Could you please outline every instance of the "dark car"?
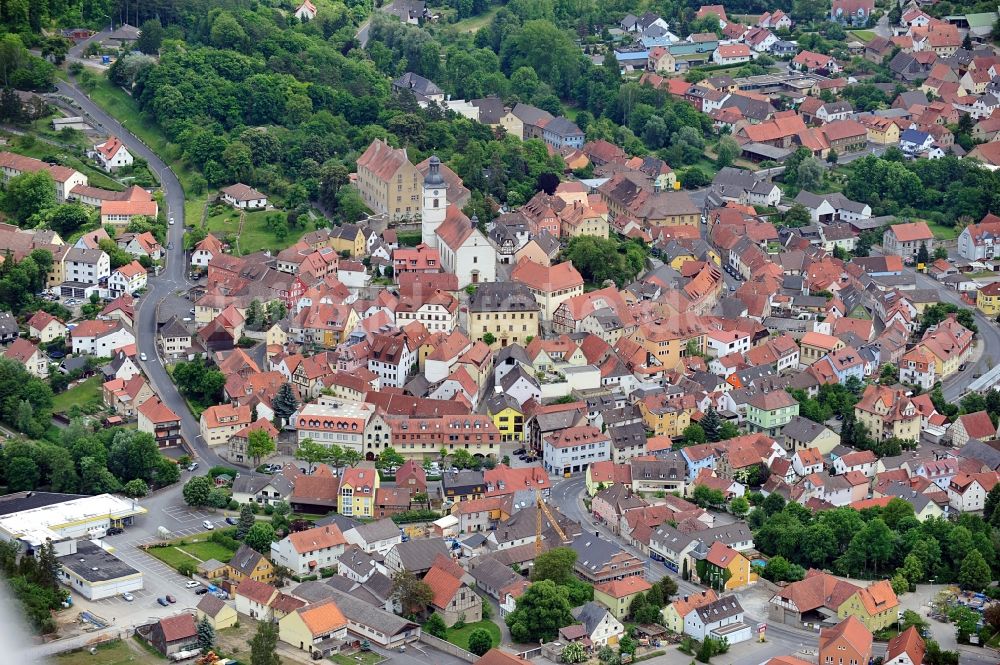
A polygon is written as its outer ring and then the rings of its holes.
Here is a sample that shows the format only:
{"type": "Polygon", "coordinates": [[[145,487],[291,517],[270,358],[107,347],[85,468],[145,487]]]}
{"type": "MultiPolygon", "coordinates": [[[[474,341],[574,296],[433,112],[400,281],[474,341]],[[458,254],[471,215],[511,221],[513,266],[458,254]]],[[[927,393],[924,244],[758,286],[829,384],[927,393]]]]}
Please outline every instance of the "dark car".
{"type": "Polygon", "coordinates": [[[169,605],[169,603],[166,598],[160,597],[161,598],[157,598],[157,601],[160,605],[165,607],[169,605]]]}
{"type": "Polygon", "coordinates": [[[235,518],[231,517],[225,517],[225,522],[230,525],[237,525],[239,521],[235,518]]]}
{"type": "Polygon", "coordinates": [[[520,448],[518,449],[513,451],[513,455],[518,456],[525,454],[526,451],[525,448],[520,448]]]}
{"type": "Polygon", "coordinates": [[[106,530],[106,535],[110,536],[119,535],[124,533],[124,529],[120,527],[111,527],[106,530]]]}
{"type": "Polygon", "coordinates": [[[209,589],[205,587],[199,587],[195,592],[196,595],[203,595],[209,592],[209,589]]]}
{"type": "Polygon", "coordinates": [[[175,597],[171,595],[170,595],[165,596],[165,597],[168,603],[172,604],[176,603],[176,599],[175,597]]]}

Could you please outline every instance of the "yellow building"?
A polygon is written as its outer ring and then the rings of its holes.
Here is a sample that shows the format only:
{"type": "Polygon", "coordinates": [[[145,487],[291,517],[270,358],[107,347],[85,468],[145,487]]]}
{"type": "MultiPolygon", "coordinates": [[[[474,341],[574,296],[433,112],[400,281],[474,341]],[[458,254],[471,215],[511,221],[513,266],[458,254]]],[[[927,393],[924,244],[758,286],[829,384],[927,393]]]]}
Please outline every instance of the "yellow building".
{"type": "MultiPolygon", "coordinates": [[[[311,653],[315,652],[320,653],[324,651],[320,643],[329,640],[344,640],[347,636],[347,620],[333,599],[329,599],[317,603],[306,605],[282,617],[278,622],[280,640],[294,648],[311,653]]],[[[318,656],[313,657],[318,660],[318,656]]]]}
{"type": "Polygon", "coordinates": [[[406,150],[393,148],[380,139],[375,139],[364,153],[357,161],[357,175],[355,182],[362,199],[368,207],[377,213],[387,214],[390,221],[417,218],[421,211],[421,197],[423,178],[416,167],[408,160],[406,150]]]}
{"type": "Polygon", "coordinates": [[[234,626],[238,623],[238,616],[234,607],[228,604],[212,594],[204,594],[196,607],[196,617],[198,621],[205,620],[217,631],[234,626]]]}
{"type": "Polygon", "coordinates": [[[340,488],[338,511],[343,515],[353,517],[370,518],[374,516],[374,510],[375,496],[380,484],[379,475],[375,469],[362,467],[353,467],[345,470],[342,476],[340,488]]]}
{"type": "Polygon", "coordinates": [[[986,315],[990,317],[994,317],[1000,314],[1000,282],[992,282],[979,290],[977,294],[977,308],[986,315]]]}
{"type": "Polygon", "coordinates": [[[900,133],[899,127],[892,119],[874,116],[859,120],[867,132],[868,141],[874,143],[882,145],[895,145],[899,143],[900,133]]]}
{"type": "Polygon", "coordinates": [[[687,595],[672,602],[662,610],[663,624],[671,633],[684,634],[684,618],[691,612],[703,606],[719,600],[715,590],[709,589],[700,593],[687,595]]]}
{"type": "Polygon", "coordinates": [[[647,396],[638,402],[639,409],[647,429],[652,431],[655,436],[661,436],[673,438],[680,437],[687,426],[691,424],[691,417],[697,409],[695,398],[693,394],[673,395],[662,393],[655,393],[647,396]]]}
{"type": "Polygon", "coordinates": [[[263,583],[272,583],[275,579],[275,572],[273,564],[263,555],[244,544],[237,551],[230,560],[225,571],[230,579],[237,582],[248,578],[263,583]]]}
{"type": "Polygon", "coordinates": [[[278,323],[274,323],[265,333],[265,342],[266,346],[272,346],[277,345],[282,346],[288,341],[288,336],[278,323]]]}
{"type": "Polygon", "coordinates": [[[539,337],[539,329],[540,307],[533,294],[525,285],[509,282],[489,282],[478,284],[469,304],[469,331],[471,340],[487,342],[487,334],[492,338],[491,348],[498,349],[514,344],[527,346],[531,338],[539,337]]]}
{"type": "Polygon", "coordinates": [[[523,410],[515,398],[505,393],[498,393],[491,396],[486,402],[487,412],[494,424],[500,432],[503,441],[510,441],[523,442],[525,438],[525,418],[523,410]]]}
{"type": "Polygon", "coordinates": [[[342,226],[332,229],[327,244],[333,249],[339,253],[346,252],[353,257],[363,257],[366,253],[367,240],[364,233],[360,227],[352,224],[342,226]]]}
{"type": "Polygon", "coordinates": [[[844,342],[836,337],[813,331],[804,334],[800,341],[800,364],[809,366],[825,356],[846,346],[844,342]]]}
{"type": "Polygon", "coordinates": [[[853,615],[873,633],[895,625],[898,619],[899,601],[889,581],[884,580],[874,583],[864,589],[860,589],[845,600],[837,609],[837,615],[841,620],[853,615]]]}
{"type": "Polygon", "coordinates": [[[704,353],[706,348],[706,338],[704,325],[699,317],[686,314],[679,314],[662,322],[645,324],[639,327],[632,339],[639,344],[665,368],[671,370],[678,367],[689,352],[704,353]]]}
{"type": "Polygon", "coordinates": [[[751,563],[744,555],[719,541],[714,541],[704,560],[698,561],[696,565],[697,574],[701,582],[714,588],[722,588],[727,591],[738,589],[758,581],[758,576],[752,569],[751,563]]]}
{"type": "Polygon", "coordinates": [[[904,390],[869,384],[855,408],[856,420],[864,424],[870,436],[877,441],[883,441],[893,438],[898,438],[911,441],[918,441],[921,429],[921,417],[914,404],[906,395],[904,390]]]}
{"type": "Polygon", "coordinates": [[[701,261],[707,259],[716,265],[721,267],[721,260],[717,252],[711,248],[706,248],[703,256],[696,256],[694,252],[684,247],[680,252],[669,258],[669,265],[676,270],[680,270],[684,264],[690,261],[701,261]]]}
{"type": "Polygon", "coordinates": [[[624,620],[630,609],[632,602],[638,594],[647,592],[652,588],[651,584],[641,577],[635,576],[600,584],[594,586],[594,600],[608,608],[614,617],[619,620],[624,620]]]}

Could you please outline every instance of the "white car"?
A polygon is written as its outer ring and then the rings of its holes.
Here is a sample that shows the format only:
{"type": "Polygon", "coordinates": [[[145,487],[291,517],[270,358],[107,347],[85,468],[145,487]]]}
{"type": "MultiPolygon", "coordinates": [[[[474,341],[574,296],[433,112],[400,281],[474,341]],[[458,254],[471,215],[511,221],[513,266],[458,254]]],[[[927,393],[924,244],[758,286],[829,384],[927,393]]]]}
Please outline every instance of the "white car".
{"type": "Polygon", "coordinates": [[[209,530],[213,530],[215,525],[211,522],[207,520],[206,520],[202,522],[202,525],[205,529],[209,530]]]}
{"type": "Polygon", "coordinates": [[[122,599],[128,602],[132,602],[134,600],[134,596],[130,593],[126,593],[121,594],[122,599]]]}
{"type": "Polygon", "coordinates": [[[143,353],[140,353],[140,360],[145,362],[146,360],[147,362],[147,354],[143,353]]]}
{"type": "Polygon", "coordinates": [[[185,588],[190,589],[199,587],[201,584],[200,582],[193,580],[189,581],[185,583],[185,588]]]}
{"type": "Polygon", "coordinates": [[[170,218],[169,220],[169,224],[172,225],[175,223],[173,218],[170,218]]]}

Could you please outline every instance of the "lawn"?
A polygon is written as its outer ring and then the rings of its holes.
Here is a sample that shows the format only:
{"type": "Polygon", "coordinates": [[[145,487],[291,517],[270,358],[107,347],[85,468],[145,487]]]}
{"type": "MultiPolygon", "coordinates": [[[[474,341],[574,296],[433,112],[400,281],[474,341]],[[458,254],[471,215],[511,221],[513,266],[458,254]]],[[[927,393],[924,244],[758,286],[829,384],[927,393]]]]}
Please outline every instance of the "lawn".
{"type": "Polygon", "coordinates": [[[188,563],[196,564],[210,559],[214,559],[224,562],[229,561],[236,552],[215,542],[205,541],[207,542],[192,542],[183,545],[179,544],[160,548],[150,548],[147,553],[159,559],[176,570],[181,564],[188,563]]]}
{"type": "Polygon", "coordinates": [[[470,17],[459,21],[450,26],[460,32],[469,33],[473,33],[489,24],[499,11],[500,6],[495,6],[479,16],[470,17]]]}
{"type": "Polygon", "coordinates": [[[463,628],[459,629],[449,628],[446,634],[446,640],[466,650],[469,648],[468,642],[469,638],[473,631],[481,628],[487,630],[490,634],[492,638],[494,647],[499,645],[501,637],[500,627],[490,620],[484,620],[474,623],[467,623],[463,628]]]}
{"type": "MultiPolygon", "coordinates": [[[[262,210],[247,213],[243,228],[237,239],[239,254],[244,255],[263,250],[281,250],[295,243],[307,230],[305,226],[289,229],[287,235],[281,240],[268,228],[265,221],[269,215],[276,215],[286,216],[285,212],[278,210],[262,210]]],[[[210,215],[207,219],[206,229],[221,237],[228,234],[236,236],[239,229],[240,215],[237,211],[228,209],[224,212],[216,215],[210,215]]]]}
{"type": "Polygon", "coordinates": [[[99,376],[93,376],[79,384],[53,397],[53,413],[67,413],[74,405],[78,405],[85,410],[94,403],[100,404],[102,400],[102,384],[99,376]]]}
{"type": "Polygon", "coordinates": [[[54,161],[77,170],[87,176],[90,185],[110,190],[119,191],[123,190],[124,186],[98,169],[89,162],[82,159],[67,148],[65,149],[37,139],[32,135],[17,137],[9,147],[10,151],[45,161],[54,161]]]}
{"type": "Polygon", "coordinates": [[[132,640],[126,641],[116,641],[104,646],[98,646],[96,655],[91,655],[88,650],[83,650],[59,655],[50,661],[56,665],[92,665],[97,662],[103,665],[159,665],[165,661],[152,655],[132,640]]]}
{"type": "Polygon", "coordinates": [[[870,41],[875,38],[876,34],[874,31],[866,30],[857,30],[849,32],[861,42],[866,43],[870,41]]]}
{"type": "Polygon", "coordinates": [[[928,226],[933,233],[936,239],[943,240],[952,240],[957,238],[959,234],[959,230],[953,226],[947,226],[928,221],[928,226]]]}

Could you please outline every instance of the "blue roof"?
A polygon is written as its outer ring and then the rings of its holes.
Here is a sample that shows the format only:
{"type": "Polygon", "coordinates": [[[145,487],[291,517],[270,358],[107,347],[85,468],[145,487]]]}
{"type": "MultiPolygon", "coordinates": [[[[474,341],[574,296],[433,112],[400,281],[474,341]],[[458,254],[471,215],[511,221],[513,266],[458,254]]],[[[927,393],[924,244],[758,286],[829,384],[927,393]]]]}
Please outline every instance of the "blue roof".
{"type": "Polygon", "coordinates": [[[927,133],[912,128],[904,131],[900,136],[900,140],[917,144],[922,144],[931,136],[927,133]]]}
{"type": "Polygon", "coordinates": [[[617,61],[622,62],[626,61],[630,62],[635,61],[643,61],[648,60],[648,51],[644,50],[640,51],[630,51],[622,52],[615,50],[615,56],[617,61]]]}

